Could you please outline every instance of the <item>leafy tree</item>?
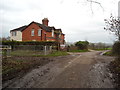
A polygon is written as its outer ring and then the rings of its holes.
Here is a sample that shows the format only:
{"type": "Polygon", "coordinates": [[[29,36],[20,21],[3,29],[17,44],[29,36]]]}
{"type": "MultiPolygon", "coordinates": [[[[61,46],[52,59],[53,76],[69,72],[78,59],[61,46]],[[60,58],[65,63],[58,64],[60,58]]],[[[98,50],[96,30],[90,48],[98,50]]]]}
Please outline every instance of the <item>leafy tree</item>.
{"type": "Polygon", "coordinates": [[[89,43],[88,41],[79,41],[75,43],[75,46],[79,47],[77,48],[82,50],[86,49],[87,51],[89,43]]]}
{"type": "Polygon", "coordinates": [[[106,28],[105,26],[104,29],[114,33],[117,37],[119,42],[120,40],[120,18],[116,18],[111,15],[110,19],[106,19],[104,20],[106,24],[106,28]]]}

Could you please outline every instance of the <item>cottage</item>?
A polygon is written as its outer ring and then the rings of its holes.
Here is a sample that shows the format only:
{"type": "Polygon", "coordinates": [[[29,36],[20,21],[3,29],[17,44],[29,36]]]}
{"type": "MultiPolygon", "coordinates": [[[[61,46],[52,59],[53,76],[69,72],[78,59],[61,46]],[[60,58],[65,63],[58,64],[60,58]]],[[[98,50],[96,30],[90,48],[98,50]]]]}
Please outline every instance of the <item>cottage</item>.
{"type": "Polygon", "coordinates": [[[28,25],[23,26],[12,30],[10,32],[10,38],[11,40],[22,41],[56,41],[60,43],[60,44],[64,44],[65,40],[64,41],[65,37],[65,34],[63,34],[61,29],[55,29],[55,27],[48,26],[48,24],[49,20],[46,18],[45,17],[42,21],[42,24],[41,24],[37,22],[32,21],[34,22],[32,22],[28,25]]]}

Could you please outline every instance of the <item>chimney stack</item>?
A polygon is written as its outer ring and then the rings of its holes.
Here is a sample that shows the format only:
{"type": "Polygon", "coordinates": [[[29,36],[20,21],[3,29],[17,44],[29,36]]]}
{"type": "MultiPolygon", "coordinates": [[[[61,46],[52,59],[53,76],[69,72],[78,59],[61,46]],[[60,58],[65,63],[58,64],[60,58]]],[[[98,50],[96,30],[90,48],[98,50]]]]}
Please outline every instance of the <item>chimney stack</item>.
{"type": "Polygon", "coordinates": [[[48,26],[48,22],[49,22],[48,18],[44,18],[42,21],[42,24],[46,25],[47,26],[48,26]]]}

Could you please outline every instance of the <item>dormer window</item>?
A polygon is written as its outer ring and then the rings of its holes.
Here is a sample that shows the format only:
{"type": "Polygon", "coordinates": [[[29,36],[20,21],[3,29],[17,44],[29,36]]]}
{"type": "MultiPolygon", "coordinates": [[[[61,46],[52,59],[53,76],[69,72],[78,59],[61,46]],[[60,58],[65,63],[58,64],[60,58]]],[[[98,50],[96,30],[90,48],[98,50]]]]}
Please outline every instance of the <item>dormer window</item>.
{"type": "Polygon", "coordinates": [[[52,37],[54,37],[54,30],[52,30],[52,37]]]}
{"type": "Polygon", "coordinates": [[[31,36],[34,36],[34,29],[32,29],[31,32],[31,36]]]}

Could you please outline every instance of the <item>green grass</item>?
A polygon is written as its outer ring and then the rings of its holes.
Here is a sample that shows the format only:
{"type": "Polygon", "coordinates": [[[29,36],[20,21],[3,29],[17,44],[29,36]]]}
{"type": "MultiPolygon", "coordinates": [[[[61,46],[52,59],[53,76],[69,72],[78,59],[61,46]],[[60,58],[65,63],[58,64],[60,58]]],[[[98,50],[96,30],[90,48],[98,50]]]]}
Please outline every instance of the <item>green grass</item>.
{"type": "Polygon", "coordinates": [[[108,50],[112,50],[112,48],[106,48],[104,49],[93,49],[97,51],[108,50]]]}
{"type": "Polygon", "coordinates": [[[48,57],[52,57],[61,56],[70,55],[66,52],[60,51],[56,51],[54,52],[50,53],[52,54],[44,55],[33,55],[31,56],[35,56],[48,57]]]}
{"type": "Polygon", "coordinates": [[[38,55],[42,53],[38,51],[26,50],[15,50],[17,51],[13,51],[9,54],[11,55],[14,56],[27,56],[38,55]]]}
{"type": "Polygon", "coordinates": [[[102,55],[113,56],[112,53],[112,51],[109,51],[105,53],[102,55]]]}
{"type": "Polygon", "coordinates": [[[89,52],[89,50],[70,50],[70,52],[89,52]]]}
{"type": "Polygon", "coordinates": [[[49,57],[60,56],[64,56],[69,54],[67,52],[59,51],[55,51],[47,55],[43,55],[43,52],[36,51],[32,51],[28,50],[30,51],[24,50],[19,50],[11,52],[11,56],[25,56],[38,57],[49,57]]]}

